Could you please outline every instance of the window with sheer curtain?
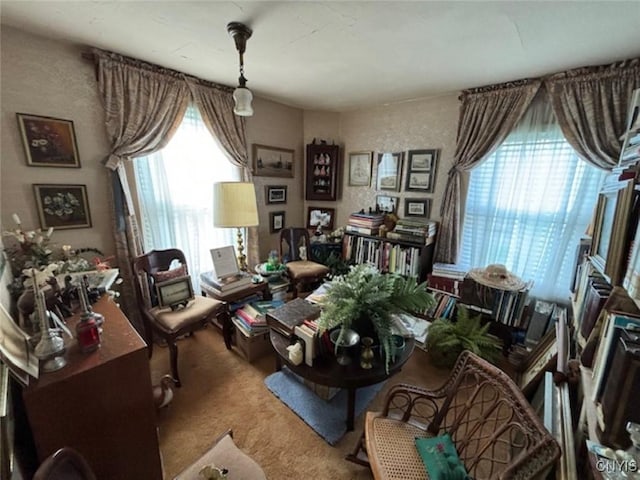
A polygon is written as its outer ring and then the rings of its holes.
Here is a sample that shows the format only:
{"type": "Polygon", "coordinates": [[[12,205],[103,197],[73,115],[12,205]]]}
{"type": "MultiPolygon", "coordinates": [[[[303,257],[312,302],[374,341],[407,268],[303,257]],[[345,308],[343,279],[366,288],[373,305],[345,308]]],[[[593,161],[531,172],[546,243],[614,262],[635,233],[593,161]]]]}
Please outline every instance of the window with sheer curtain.
{"type": "Polygon", "coordinates": [[[591,220],[600,187],[605,173],[581,160],[565,140],[557,124],[550,105],[540,99],[536,99],[513,131],[498,149],[476,168],[471,171],[462,232],[460,264],[470,267],[481,267],[499,262],[526,281],[533,280],[532,296],[562,303],[568,302],[576,249],[580,238],[584,235],[591,220]]]}
{"type": "Polygon", "coordinates": [[[177,247],[185,253],[195,290],[199,291],[199,273],[212,269],[210,248],[235,244],[235,229],[221,229],[213,227],[213,183],[221,181],[239,181],[241,176],[239,168],[231,164],[203,122],[197,108],[190,106],[180,126],[168,145],[160,151],[146,157],[136,158],[133,162],[141,215],[140,223],[145,251],[177,247]]]}

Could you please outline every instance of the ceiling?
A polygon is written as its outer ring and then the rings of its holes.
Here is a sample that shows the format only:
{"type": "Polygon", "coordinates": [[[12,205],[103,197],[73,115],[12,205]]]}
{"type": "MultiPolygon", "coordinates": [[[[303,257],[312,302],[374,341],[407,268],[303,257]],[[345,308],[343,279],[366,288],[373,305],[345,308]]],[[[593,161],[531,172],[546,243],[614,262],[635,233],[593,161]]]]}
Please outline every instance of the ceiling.
{"type": "Polygon", "coordinates": [[[184,1],[0,1],[1,23],[38,34],[113,51],[235,87],[238,76],[238,54],[225,26],[232,21],[242,22],[254,29],[245,53],[245,74],[250,89],[257,95],[304,109],[341,111],[442,95],[466,88],[543,75],[576,67],[609,63],[627,58],[640,57],[640,1],[621,2],[613,1],[468,1],[361,1],[343,2],[321,1],[272,2],[184,1]]]}

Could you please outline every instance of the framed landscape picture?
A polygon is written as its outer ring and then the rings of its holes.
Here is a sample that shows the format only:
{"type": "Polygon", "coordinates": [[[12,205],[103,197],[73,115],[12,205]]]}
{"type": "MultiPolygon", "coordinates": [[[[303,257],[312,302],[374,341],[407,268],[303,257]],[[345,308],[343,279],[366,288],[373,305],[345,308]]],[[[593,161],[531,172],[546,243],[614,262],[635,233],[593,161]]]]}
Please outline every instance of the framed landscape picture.
{"type": "Polygon", "coordinates": [[[80,163],[76,139],[72,121],[49,117],[18,113],[17,117],[22,141],[26,156],[27,165],[32,166],[80,168],[80,163]]]}
{"type": "Polygon", "coordinates": [[[404,214],[408,217],[427,217],[430,215],[431,199],[406,198],[405,201],[405,210],[404,214]]]}
{"type": "Polygon", "coordinates": [[[432,193],[434,189],[438,152],[438,150],[430,149],[432,150],[410,150],[408,153],[408,161],[406,185],[405,189],[408,191],[420,191],[428,193],[432,193]]]}
{"type": "Polygon", "coordinates": [[[399,152],[400,153],[382,153],[378,155],[378,160],[377,183],[376,188],[379,190],[383,190],[400,191],[401,175],[402,168],[403,154],[399,152]]]}
{"type": "Polygon", "coordinates": [[[270,220],[270,233],[276,233],[283,229],[285,224],[285,211],[280,211],[276,212],[269,212],[270,220]]]}
{"type": "Polygon", "coordinates": [[[294,178],[294,150],[257,144],[253,144],[253,174],[256,176],[265,176],[289,178],[294,178]]]}
{"type": "Polygon", "coordinates": [[[278,204],[280,203],[285,204],[287,200],[287,186],[265,186],[266,192],[265,196],[267,204],[278,204]]]}
{"type": "Polygon", "coordinates": [[[384,212],[393,213],[398,213],[398,197],[382,195],[378,195],[376,198],[376,204],[379,209],[384,212]]]}
{"type": "Polygon", "coordinates": [[[87,194],[87,190],[85,185],[39,184],[34,184],[33,186],[40,223],[43,229],[47,229],[51,227],[58,229],[87,228],[92,226],[87,194]]]}
{"type": "Polygon", "coordinates": [[[349,155],[349,186],[365,186],[369,187],[371,183],[372,165],[373,152],[351,152],[349,155]]]}

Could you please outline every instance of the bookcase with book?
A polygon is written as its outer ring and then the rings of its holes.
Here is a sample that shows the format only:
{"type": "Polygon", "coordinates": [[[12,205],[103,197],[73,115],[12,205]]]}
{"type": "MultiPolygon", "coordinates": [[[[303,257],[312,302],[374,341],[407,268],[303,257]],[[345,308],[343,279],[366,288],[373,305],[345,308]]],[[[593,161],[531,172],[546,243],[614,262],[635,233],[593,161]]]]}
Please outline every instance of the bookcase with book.
{"type": "Polygon", "coordinates": [[[437,227],[434,221],[428,220],[417,224],[413,223],[409,227],[409,223],[397,225],[393,232],[388,232],[386,237],[377,236],[381,222],[377,227],[365,228],[374,234],[368,234],[363,231],[351,229],[347,226],[343,242],[343,257],[346,261],[357,264],[369,263],[375,266],[383,273],[396,273],[401,275],[414,277],[421,281],[426,280],[427,275],[431,272],[436,232],[437,227]],[[413,229],[411,234],[402,228],[413,229]],[[392,237],[394,232],[400,237],[392,237]]]}

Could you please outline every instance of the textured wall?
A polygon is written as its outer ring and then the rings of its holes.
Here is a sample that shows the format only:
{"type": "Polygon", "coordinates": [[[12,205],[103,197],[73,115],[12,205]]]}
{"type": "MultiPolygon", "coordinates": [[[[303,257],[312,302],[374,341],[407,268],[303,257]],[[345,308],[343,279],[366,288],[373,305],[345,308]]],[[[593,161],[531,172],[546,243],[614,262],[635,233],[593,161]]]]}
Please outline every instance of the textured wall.
{"type": "Polygon", "coordinates": [[[75,247],[95,247],[108,255],[114,253],[109,204],[109,182],[106,169],[101,163],[108,151],[103,110],[98,97],[93,66],[80,58],[80,49],[70,44],[45,39],[3,26],[1,34],[1,153],[2,161],[1,221],[3,229],[13,228],[12,213],[18,213],[26,229],[37,228],[39,224],[32,184],[44,183],[63,184],[82,184],[87,186],[93,228],[54,231],[52,239],[57,245],[70,244],[75,247]],[[81,168],[27,167],[15,112],[55,117],[73,121],[78,146],[81,168]]]}
{"type": "MultiPolygon", "coordinates": [[[[399,215],[404,216],[404,198],[431,198],[432,202],[430,218],[440,220],[439,211],[444,190],[447,173],[452,164],[458,116],[458,105],[457,95],[452,95],[377,107],[339,114],[336,143],[341,145],[343,164],[341,183],[341,198],[336,202],[325,206],[336,206],[336,226],[345,225],[350,213],[361,209],[375,206],[377,195],[399,196],[399,215]],[[406,155],[407,151],[417,149],[440,149],[434,193],[404,192],[407,164],[406,155]],[[385,152],[405,152],[400,192],[376,191],[375,186],[377,171],[377,154],[385,152]],[[348,153],[355,151],[372,151],[374,155],[372,183],[372,187],[354,187],[348,185],[348,153]]],[[[326,127],[320,120],[331,118],[314,112],[305,112],[305,142],[309,141],[326,127]],[[307,118],[314,118],[315,122],[306,122],[307,118]]]]}
{"type": "Polygon", "coordinates": [[[256,191],[260,223],[259,229],[260,247],[260,259],[266,259],[270,250],[278,248],[279,233],[270,234],[270,212],[285,211],[285,226],[299,226],[303,220],[302,207],[304,195],[303,174],[304,158],[302,141],[303,135],[303,111],[264,99],[255,98],[253,103],[254,115],[248,118],[246,123],[247,141],[251,163],[253,160],[253,144],[265,145],[294,150],[294,178],[254,176],[253,181],[256,186],[256,191]],[[266,186],[282,186],[287,186],[287,204],[266,204],[266,186]]]}

